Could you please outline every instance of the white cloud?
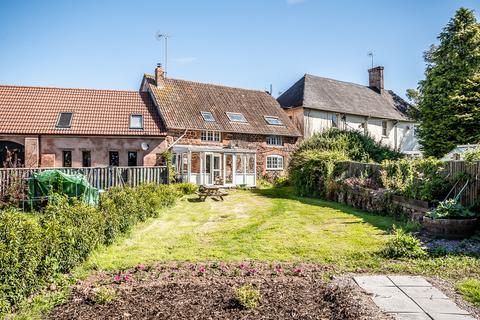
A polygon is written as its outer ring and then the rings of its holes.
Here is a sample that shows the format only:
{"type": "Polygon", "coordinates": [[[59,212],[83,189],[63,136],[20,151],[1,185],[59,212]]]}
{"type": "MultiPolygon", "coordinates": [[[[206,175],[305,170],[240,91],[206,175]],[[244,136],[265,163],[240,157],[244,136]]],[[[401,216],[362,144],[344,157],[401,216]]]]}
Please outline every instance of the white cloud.
{"type": "Polygon", "coordinates": [[[189,64],[195,62],[197,59],[197,57],[183,57],[179,58],[175,58],[171,60],[179,64],[189,64]]]}
{"type": "Polygon", "coordinates": [[[286,0],[286,3],[289,5],[297,5],[305,2],[308,0],[286,0]]]}

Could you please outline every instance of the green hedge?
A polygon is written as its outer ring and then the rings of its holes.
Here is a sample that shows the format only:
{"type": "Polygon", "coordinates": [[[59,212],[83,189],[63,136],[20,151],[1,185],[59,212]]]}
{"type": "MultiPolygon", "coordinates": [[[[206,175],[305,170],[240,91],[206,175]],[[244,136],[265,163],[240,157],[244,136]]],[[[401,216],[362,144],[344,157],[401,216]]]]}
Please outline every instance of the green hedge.
{"type": "Polygon", "coordinates": [[[192,193],[196,187],[189,184],[167,185],[146,184],[136,188],[113,188],[102,194],[99,208],[91,207],[76,199],[69,199],[64,196],[56,194],[52,195],[46,208],[38,212],[27,213],[11,208],[0,212],[0,317],[14,305],[40,288],[55,281],[61,273],[65,273],[86,259],[99,244],[111,244],[119,235],[129,231],[134,224],[145,219],[158,216],[160,209],[173,205],[176,199],[187,193],[192,193]]]}

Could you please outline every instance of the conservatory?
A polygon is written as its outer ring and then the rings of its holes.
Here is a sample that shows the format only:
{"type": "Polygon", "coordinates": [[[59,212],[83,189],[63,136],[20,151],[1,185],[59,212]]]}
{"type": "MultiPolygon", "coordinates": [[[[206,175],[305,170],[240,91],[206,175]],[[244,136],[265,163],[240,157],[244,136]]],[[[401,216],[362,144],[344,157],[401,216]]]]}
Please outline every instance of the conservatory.
{"type": "Polygon", "coordinates": [[[178,145],[172,148],[173,154],[173,164],[175,168],[177,181],[193,183],[199,185],[218,185],[226,187],[241,186],[255,187],[256,183],[256,150],[208,146],[178,145]]]}

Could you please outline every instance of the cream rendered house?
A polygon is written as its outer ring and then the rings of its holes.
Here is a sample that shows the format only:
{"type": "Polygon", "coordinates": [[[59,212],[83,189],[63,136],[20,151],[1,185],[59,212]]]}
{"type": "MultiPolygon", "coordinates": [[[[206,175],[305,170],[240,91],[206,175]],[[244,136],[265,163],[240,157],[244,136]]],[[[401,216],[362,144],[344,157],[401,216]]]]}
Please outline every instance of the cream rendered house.
{"type": "Polygon", "coordinates": [[[391,91],[384,89],[383,67],[377,67],[369,70],[369,86],[365,86],[306,74],[298,81],[281,95],[277,99],[286,112],[306,138],[318,132],[334,127],[341,129],[360,131],[371,136],[377,141],[392,148],[413,156],[421,155],[419,144],[415,134],[415,122],[407,116],[406,112],[410,105],[400,97],[391,91]]]}

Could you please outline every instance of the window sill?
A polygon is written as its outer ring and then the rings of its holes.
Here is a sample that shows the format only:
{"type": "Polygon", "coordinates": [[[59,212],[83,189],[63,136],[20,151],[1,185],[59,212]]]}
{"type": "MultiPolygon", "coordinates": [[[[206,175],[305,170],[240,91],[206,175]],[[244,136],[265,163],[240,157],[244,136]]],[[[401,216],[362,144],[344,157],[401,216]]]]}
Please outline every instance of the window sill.
{"type": "Polygon", "coordinates": [[[282,171],[285,169],[281,168],[274,168],[276,169],[270,168],[266,168],[266,171],[282,171]]]}

